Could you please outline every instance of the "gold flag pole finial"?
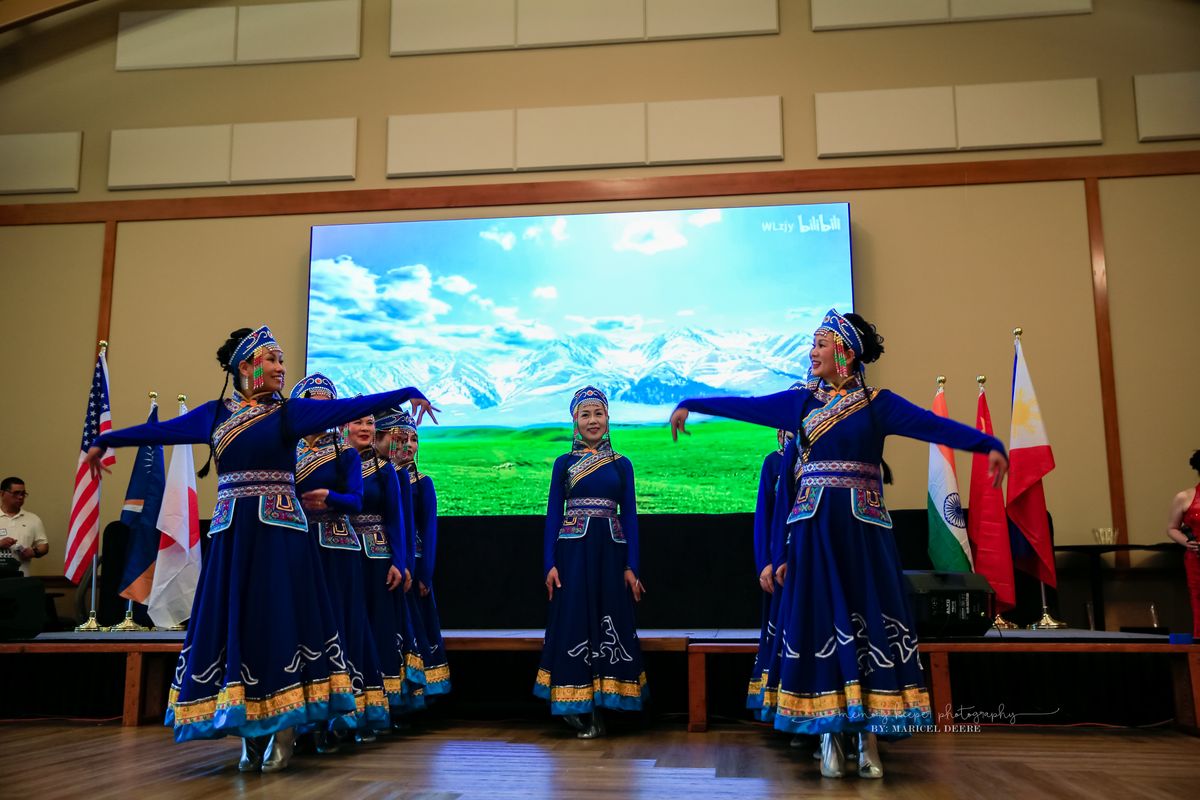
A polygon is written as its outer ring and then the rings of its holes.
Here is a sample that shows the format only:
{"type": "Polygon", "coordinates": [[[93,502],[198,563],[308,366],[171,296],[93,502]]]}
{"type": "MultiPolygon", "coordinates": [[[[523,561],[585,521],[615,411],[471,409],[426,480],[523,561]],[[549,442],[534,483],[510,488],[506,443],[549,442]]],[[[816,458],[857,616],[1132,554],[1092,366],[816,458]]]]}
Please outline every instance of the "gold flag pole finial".
{"type": "Polygon", "coordinates": [[[1014,337],[1021,337],[1023,333],[1023,328],[1019,327],[1013,328],[1013,333],[1014,337]]]}
{"type": "Polygon", "coordinates": [[[148,394],[149,399],[154,400],[158,399],[158,393],[155,391],[150,391],[148,394]]]}
{"type": "Polygon", "coordinates": [[[986,376],[981,374],[976,376],[977,383],[981,386],[985,385],[987,380],[986,376]]]}
{"type": "Polygon", "coordinates": [[[177,397],[177,401],[181,403],[183,403],[187,401],[187,396],[184,394],[179,394],[177,397]]]}
{"type": "Polygon", "coordinates": [[[109,344],[107,340],[100,340],[98,343],[100,353],[102,354],[106,351],[109,344]]]}
{"type": "Polygon", "coordinates": [[[942,375],[938,375],[936,379],[937,385],[942,388],[946,382],[946,377],[942,375]]]}

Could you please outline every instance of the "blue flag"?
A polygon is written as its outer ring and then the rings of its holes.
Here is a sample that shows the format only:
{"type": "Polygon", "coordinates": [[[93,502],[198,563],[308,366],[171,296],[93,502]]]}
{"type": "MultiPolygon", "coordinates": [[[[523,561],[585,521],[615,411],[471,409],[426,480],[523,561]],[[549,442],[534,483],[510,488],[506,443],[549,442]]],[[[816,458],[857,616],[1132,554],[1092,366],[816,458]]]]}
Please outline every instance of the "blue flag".
{"type": "MultiPolygon", "coordinates": [[[[120,592],[121,596],[139,603],[145,603],[151,591],[160,535],[157,529],[157,522],[163,498],[165,482],[164,452],[161,445],[145,446],[139,447],[120,519],[131,530],[126,564],[122,575],[120,592]]],[[[147,422],[158,422],[158,405],[153,403],[147,422]]]]}

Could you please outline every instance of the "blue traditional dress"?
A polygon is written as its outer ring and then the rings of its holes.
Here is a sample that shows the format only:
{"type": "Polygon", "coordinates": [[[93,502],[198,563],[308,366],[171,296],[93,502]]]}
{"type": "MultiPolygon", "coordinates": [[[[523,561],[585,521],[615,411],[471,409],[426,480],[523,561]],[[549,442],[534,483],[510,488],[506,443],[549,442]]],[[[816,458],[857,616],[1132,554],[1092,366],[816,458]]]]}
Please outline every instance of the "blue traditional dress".
{"type": "MultiPolygon", "coordinates": [[[[406,559],[405,566],[414,580],[409,592],[401,592],[396,600],[403,607],[397,612],[406,624],[408,648],[406,656],[409,669],[420,685],[411,698],[406,710],[416,710],[425,707],[428,693],[428,665],[426,660],[431,648],[422,616],[419,592],[417,585],[417,538],[415,520],[414,485],[408,467],[393,463],[400,491],[400,505],[405,524],[403,532],[404,536],[406,559]]],[[[397,416],[401,425],[412,418],[403,413],[397,416]]]]}
{"type": "Polygon", "coordinates": [[[364,451],[362,460],[363,506],[361,515],[351,515],[351,522],[361,539],[364,559],[365,601],[390,711],[399,713],[423,706],[424,672],[403,587],[387,589],[387,575],[393,565],[402,573],[410,567],[406,540],[407,521],[403,512],[400,485],[393,466],[370,450],[364,451]]]}
{"type": "MultiPolygon", "coordinates": [[[[543,575],[557,566],[561,587],[554,590],[541,660],[533,694],[549,701],[553,715],[587,714],[597,708],[640,710],[647,695],[646,680],[635,622],[633,597],[623,578],[627,568],[640,575],[634,472],[629,460],[614,452],[607,436],[594,451],[586,448],[577,433],[571,452],[558,457],[553,465],[545,523],[543,575]]],[[[572,412],[585,391],[603,395],[590,387],[577,393],[572,412]]]]}
{"type": "Polygon", "coordinates": [[[414,569],[413,573],[414,585],[413,592],[417,616],[414,622],[420,625],[426,645],[423,655],[426,697],[430,698],[449,693],[451,687],[449,665],[446,657],[434,592],[433,580],[437,540],[437,497],[432,478],[417,470],[415,463],[400,466],[397,474],[401,482],[408,480],[410,489],[411,513],[406,517],[411,520],[414,569]],[[429,591],[422,597],[415,584],[419,580],[429,591]]]}
{"type": "MultiPolygon", "coordinates": [[[[781,474],[784,467],[784,446],[765,456],[761,469],[753,525],[753,541],[756,571],[756,575],[761,575],[766,566],[772,563],[771,559],[774,512],[782,484],[781,474]]],[[[781,589],[777,588],[773,593],[763,592],[759,646],[747,691],[747,708],[757,712],[763,707],[763,689],[766,684],[775,635],[781,589]]],[[[780,502],[787,503],[786,497],[780,502]]]]}
{"type": "MultiPolygon", "coordinates": [[[[384,694],[383,679],[365,608],[363,567],[359,538],[347,515],[362,512],[362,461],[355,449],[342,446],[337,435],[329,432],[311,443],[303,439],[296,447],[296,489],[298,496],[316,488],[329,490],[325,500],[328,510],[307,512],[310,533],[319,545],[319,553],[330,601],[343,643],[345,661],[356,703],[356,713],[332,719],[329,724],[337,727],[362,729],[385,728],[389,725],[388,703],[384,694]]],[[[336,392],[327,377],[317,374],[304,378],[292,391],[292,398],[310,397],[322,394],[336,400],[336,392]]]]}
{"type": "Polygon", "coordinates": [[[807,388],[758,397],[725,397],[684,400],[680,408],[787,430],[802,424],[808,446],[802,449],[798,489],[788,520],[787,573],[781,600],[783,625],[778,633],[780,654],[774,726],[789,733],[873,732],[889,738],[907,736],[912,726],[933,724],[917,648],[917,639],[903,586],[901,566],[883,497],[880,466],[885,436],[899,435],[980,453],[1004,449],[997,439],[917,407],[890,391],[864,387],[852,378],[839,390],[814,382],[807,388]]]}
{"type": "Polygon", "coordinates": [[[202,566],[191,619],[171,685],[165,724],[174,724],[176,741],[231,735],[257,737],[357,710],[344,648],[329,599],[315,540],[308,535],[308,523],[295,492],[296,440],[381,409],[424,396],[414,388],[342,400],[281,400],[278,396],[211,401],[176,419],[113,431],[98,437],[92,445],[102,448],[158,444],[186,445],[213,442],[220,486],[209,535],[213,540],[202,566]]]}

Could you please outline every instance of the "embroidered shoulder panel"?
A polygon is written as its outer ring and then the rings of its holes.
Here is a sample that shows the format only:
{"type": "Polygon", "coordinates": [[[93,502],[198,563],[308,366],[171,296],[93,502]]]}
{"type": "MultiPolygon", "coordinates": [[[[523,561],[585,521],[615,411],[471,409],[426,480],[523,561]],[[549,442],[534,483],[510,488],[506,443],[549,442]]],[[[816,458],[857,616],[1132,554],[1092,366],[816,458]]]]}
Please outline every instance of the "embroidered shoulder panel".
{"type": "Polygon", "coordinates": [[[803,424],[810,442],[814,442],[838,423],[864,408],[868,402],[866,391],[870,393],[873,400],[879,390],[870,388],[865,391],[861,389],[854,390],[845,395],[834,394],[824,406],[811,412],[805,417],[803,424]]]}
{"type": "Polygon", "coordinates": [[[262,421],[280,410],[282,406],[276,403],[239,406],[229,419],[216,428],[213,434],[212,440],[218,459],[227,446],[251,426],[262,421]]]}
{"type": "Polygon", "coordinates": [[[309,447],[305,442],[297,446],[297,463],[295,479],[298,483],[311,476],[316,469],[336,459],[338,454],[332,443],[314,448],[309,447]]]}
{"type": "Polygon", "coordinates": [[[568,492],[584,478],[606,465],[617,461],[622,456],[609,450],[590,452],[570,466],[567,471],[566,491],[568,492]]]}

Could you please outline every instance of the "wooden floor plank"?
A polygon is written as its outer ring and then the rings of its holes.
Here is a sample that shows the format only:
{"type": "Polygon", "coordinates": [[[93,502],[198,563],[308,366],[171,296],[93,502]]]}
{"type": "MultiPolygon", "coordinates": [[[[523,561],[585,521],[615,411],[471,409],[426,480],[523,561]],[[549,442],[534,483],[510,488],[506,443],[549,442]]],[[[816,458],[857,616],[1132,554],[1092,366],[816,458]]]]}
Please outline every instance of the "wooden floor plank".
{"type": "Polygon", "coordinates": [[[987,728],[982,732],[918,737],[882,746],[887,776],[881,783],[849,778],[839,781],[820,778],[811,745],[792,749],[788,738],[754,725],[714,727],[707,735],[688,734],[676,725],[640,730],[623,727],[620,734],[596,741],[580,741],[550,719],[546,724],[445,722],[413,735],[380,738],[377,744],[347,747],[339,755],[297,757],[291,770],[280,775],[239,774],[234,767],[239,751],[236,739],[175,745],[168,731],[158,727],[128,728],[55,722],[11,723],[0,726],[0,752],[21,753],[4,764],[4,797],[173,798],[177,800],[204,800],[235,795],[247,798],[389,798],[419,800],[562,798],[728,798],[765,800],[819,794],[824,797],[933,798],[959,796],[1088,798],[1114,796],[1154,800],[1191,795],[1200,754],[1200,740],[1174,731],[987,728]]]}

